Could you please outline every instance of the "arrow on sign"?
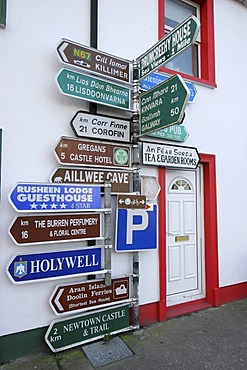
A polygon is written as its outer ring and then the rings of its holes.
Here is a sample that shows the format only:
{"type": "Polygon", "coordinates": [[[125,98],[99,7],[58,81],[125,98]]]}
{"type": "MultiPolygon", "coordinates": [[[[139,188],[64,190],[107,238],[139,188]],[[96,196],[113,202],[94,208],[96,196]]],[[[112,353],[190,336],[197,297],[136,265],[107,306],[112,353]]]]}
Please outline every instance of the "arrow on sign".
{"type": "Polygon", "coordinates": [[[141,126],[140,129],[140,136],[144,135],[181,122],[183,118],[186,105],[189,98],[189,91],[180,75],[175,75],[152,89],[140,95],[140,108],[141,106],[140,117],[141,126]]]}

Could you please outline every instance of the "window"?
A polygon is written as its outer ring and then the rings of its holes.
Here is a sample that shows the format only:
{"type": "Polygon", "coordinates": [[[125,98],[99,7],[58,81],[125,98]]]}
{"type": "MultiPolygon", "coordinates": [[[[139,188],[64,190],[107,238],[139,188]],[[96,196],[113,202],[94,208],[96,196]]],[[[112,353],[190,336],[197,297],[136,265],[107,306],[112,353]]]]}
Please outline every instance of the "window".
{"type": "Polygon", "coordinates": [[[161,69],[162,71],[170,74],[174,74],[174,71],[180,73],[184,78],[197,81],[212,86],[216,87],[215,78],[214,29],[213,4],[214,0],[196,0],[192,1],[188,0],[159,0],[159,38],[163,38],[164,34],[168,33],[175,27],[187,18],[192,15],[196,16],[199,20],[201,25],[199,34],[194,45],[180,54],[170,61],[161,69]]]}
{"type": "Polygon", "coordinates": [[[5,28],[6,26],[6,0],[0,0],[0,27],[1,27],[5,28]]]}
{"type": "Polygon", "coordinates": [[[178,179],[174,181],[171,186],[170,189],[171,192],[175,191],[180,192],[188,192],[188,191],[192,192],[192,188],[191,186],[186,180],[182,179],[178,179]]]}

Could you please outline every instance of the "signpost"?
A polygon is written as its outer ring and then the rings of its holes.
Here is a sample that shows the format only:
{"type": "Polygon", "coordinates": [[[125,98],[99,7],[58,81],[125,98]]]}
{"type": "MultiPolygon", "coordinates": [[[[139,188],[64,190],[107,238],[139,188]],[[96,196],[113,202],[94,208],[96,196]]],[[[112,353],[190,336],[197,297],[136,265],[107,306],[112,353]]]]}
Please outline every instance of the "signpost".
{"type": "Polygon", "coordinates": [[[65,278],[74,277],[96,272],[101,273],[105,272],[101,268],[101,248],[85,249],[53,252],[34,254],[25,254],[15,255],[7,267],[7,274],[13,284],[20,284],[65,278]]]}
{"type": "Polygon", "coordinates": [[[65,95],[109,106],[119,108],[126,110],[132,110],[131,92],[130,88],[114,83],[108,81],[101,78],[98,78],[66,69],[62,69],[58,74],[56,80],[59,90],[65,95]]]}
{"type": "Polygon", "coordinates": [[[148,136],[155,137],[161,139],[169,140],[174,141],[183,142],[188,138],[189,134],[186,128],[182,125],[176,125],[176,124],[166,128],[153,132],[147,135],[148,136]]]}
{"type": "Polygon", "coordinates": [[[22,216],[16,218],[9,231],[10,236],[13,238],[14,242],[20,245],[27,244],[41,244],[56,242],[81,241],[101,238],[100,237],[100,214],[94,213],[87,213],[89,214],[70,215],[64,214],[62,215],[22,216]]]}
{"type": "Polygon", "coordinates": [[[182,78],[178,74],[173,76],[156,87],[140,95],[140,135],[144,135],[168,126],[173,125],[182,121],[185,109],[189,96],[189,92],[182,78]]]}
{"type": "Polygon", "coordinates": [[[153,200],[157,198],[159,193],[161,189],[160,185],[158,181],[157,177],[153,176],[149,176],[143,175],[141,177],[141,193],[145,195],[147,200],[153,200]]]}
{"type": "Polygon", "coordinates": [[[63,63],[85,70],[91,73],[99,74],[123,82],[132,83],[131,74],[131,69],[132,63],[124,59],[119,58],[93,48],[80,44],[74,42],[66,39],[62,39],[59,43],[57,47],[57,51],[59,56],[63,63]]]}
{"type": "Polygon", "coordinates": [[[146,207],[146,196],[142,195],[122,194],[123,195],[118,195],[117,200],[117,206],[118,208],[131,209],[145,209],[146,207]]]}
{"type": "Polygon", "coordinates": [[[128,171],[121,171],[101,169],[96,168],[92,169],[85,168],[85,169],[69,167],[60,167],[55,170],[51,177],[51,182],[56,183],[67,183],[90,184],[104,184],[107,179],[111,182],[111,193],[126,193],[131,191],[132,177],[132,172],[128,171]]]}
{"type": "Polygon", "coordinates": [[[113,144],[100,142],[91,142],[87,140],[69,138],[61,137],[55,149],[55,153],[60,163],[65,164],[69,164],[83,166],[112,167],[130,168],[130,145],[113,144]]]}
{"type": "Polygon", "coordinates": [[[140,66],[140,78],[142,79],[150,73],[156,70],[176,56],[194,44],[197,38],[199,32],[200,26],[200,22],[196,17],[192,15],[185,20],[181,23],[168,34],[161,39],[147,51],[137,58],[140,66]]]}
{"type": "Polygon", "coordinates": [[[123,301],[129,300],[129,278],[125,277],[110,280],[112,285],[106,286],[104,280],[92,280],[75,284],[59,285],[55,288],[50,298],[49,302],[55,314],[60,315],[82,312],[86,310],[93,309],[99,306],[104,307],[115,304],[123,303],[123,301]]]}
{"type": "Polygon", "coordinates": [[[76,212],[80,212],[83,210],[97,210],[101,209],[101,187],[96,185],[71,185],[43,183],[18,183],[10,194],[9,198],[10,202],[17,212],[56,212],[60,211],[65,212],[71,211],[76,212]]]}
{"type": "Polygon", "coordinates": [[[141,209],[117,209],[116,228],[116,243],[115,248],[117,252],[131,252],[136,251],[155,250],[157,247],[157,205],[152,205],[149,209],[145,210],[141,209]]]}
{"type": "Polygon", "coordinates": [[[127,304],[123,306],[119,306],[109,309],[94,312],[89,314],[79,315],[73,317],[66,320],[54,320],[50,325],[45,336],[45,341],[53,352],[57,352],[81,345],[93,340],[97,340],[102,338],[106,335],[112,334],[116,334],[120,332],[133,329],[133,327],[129,325],[129,308],[127,304]]]}
{"type": "MultiPolygon", "coordinates": [[[[158,85],[169,78],[169,76],[162,73],[152,72],[152,73],[142,80],[140,85],[142,90],[149,90],[154,87],[158,85]]],[[[192,82],[188,81],[184,81],[186,85],[189,90],[190,94],[188,102],[192,103],[194,100],[197,93],[196,87],[195,86],[192,82]]]]}
{"type": "Polygon", "coordinates": [[[71,125],[73,130],[78,137],[86,137],[92,139],[110,140],[114,141],[123,142],[130,142],[130,120],[119,119],[115,117],[105,116],[94,114],[87,113],[82,111],[78,111],[71,121],[71,125]]]}
{"type": "Polygon", "coordinates": [[[159,144],[155,143],[143,142],[143,165],[150,165],[167,167],[189,169],[196,169],[199,163],[200,158],[199,154],[196,148],[190,147],[176,146],[159,144]]]}

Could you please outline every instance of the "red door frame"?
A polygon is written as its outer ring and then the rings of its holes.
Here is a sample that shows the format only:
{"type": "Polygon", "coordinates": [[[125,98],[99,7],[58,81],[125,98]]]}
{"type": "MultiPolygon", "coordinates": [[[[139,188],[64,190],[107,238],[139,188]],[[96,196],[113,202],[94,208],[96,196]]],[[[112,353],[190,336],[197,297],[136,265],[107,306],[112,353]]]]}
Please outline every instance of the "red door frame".
{"type": "MultiPolygon", "coordinates": [[[[198,309],[214,305],[215,306],[220,306],[219,287],[218,262],[218,242],[217,219],[217,206],[216,183],[216,160],[215,155],[205,154],[200,154],[200,162],[203,166],[204,188],[204,223],[205,245],[205,263],[206,285],[206,298],[202,300],[187,303],[167,308],[166,303],[166,227],[159,227],[159,270],[160,292],[160,296],[158,312],[159,321],[164,321],[168,317],[176,316],[176,315],[194,311],[198,309]]],[[[159,170],[159,182],[161,189],[159,196],[159,225],[166,225],[166,183],[165,168],[161,167],[159,170]]]]}

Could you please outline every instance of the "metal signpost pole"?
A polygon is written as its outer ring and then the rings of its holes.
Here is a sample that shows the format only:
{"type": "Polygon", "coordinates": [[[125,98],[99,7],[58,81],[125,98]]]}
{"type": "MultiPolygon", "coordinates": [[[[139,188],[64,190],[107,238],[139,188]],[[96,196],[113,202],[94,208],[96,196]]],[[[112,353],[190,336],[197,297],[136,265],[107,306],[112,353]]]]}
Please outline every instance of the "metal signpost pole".
{"type": "Polygon", "coordinates": [[[104,221],[104,227],[105,249],[105,269],[109,271],[105,273],[105,285],[110,287],[111,283],[111,246],[112,248],[111,241],[111,184],[109,180],[106,180],[105,184],[104,193],[104,208],[110,209],[109,210],[105,212],[104,221]]]}
{"type": "MultiPolygon", "coordinates": [[[[140,160],[140,152],[138,140],[140,126],[139,117],[139,94],[140,96],[139,87],[139,70],[137,61],[135,61],[133,67],[133,109],[134,111],[132,119],[132,133],[133,155],[133,162],[132,164],[135,169],[133,175],[133,191],[141,193],[141,180],[139,172],[140,160]]],[[[133,307],[133,325],[137,327],[139,326],[139,252],[133,252],[133,297],[136,301],[133,307]]]]}

